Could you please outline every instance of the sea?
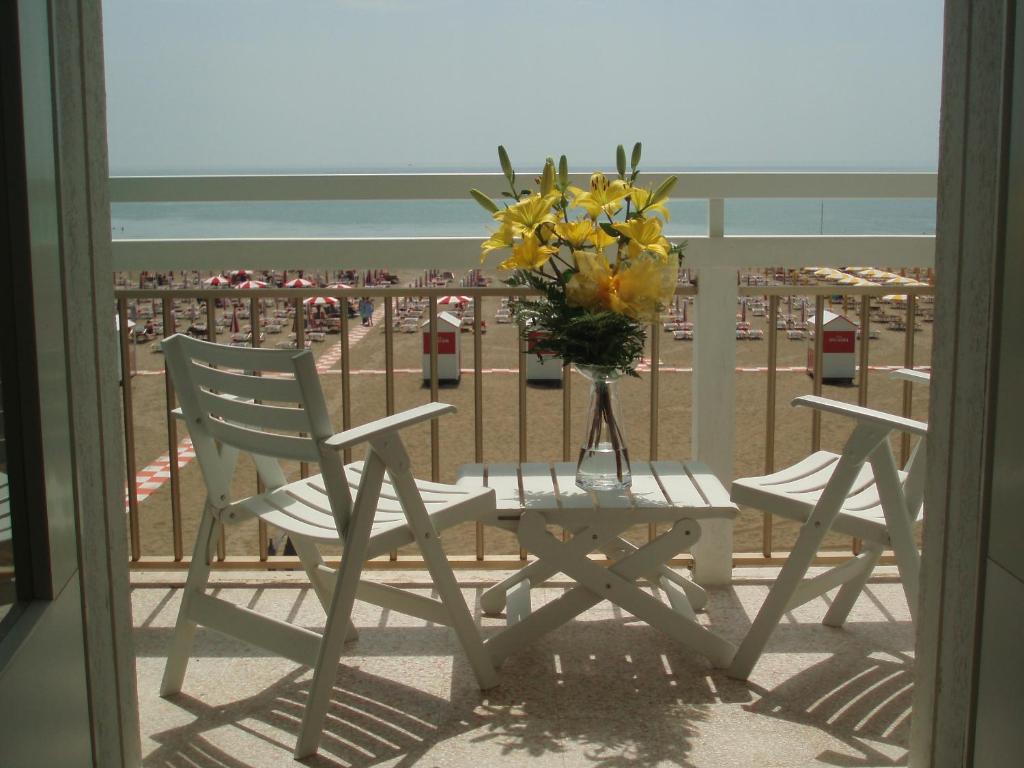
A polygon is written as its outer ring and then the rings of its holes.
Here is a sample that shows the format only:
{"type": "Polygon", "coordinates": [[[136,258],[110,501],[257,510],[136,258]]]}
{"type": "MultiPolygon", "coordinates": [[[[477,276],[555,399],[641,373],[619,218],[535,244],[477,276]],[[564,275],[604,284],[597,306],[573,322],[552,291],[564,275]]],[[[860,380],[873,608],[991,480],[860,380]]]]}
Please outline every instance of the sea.
{"type": "MultiPolygon", "coordinates": [[[[463,200],[333,201],[158,203],[115,203],[112,208],[112,233],[115,239],[307,237],[397,237],[486,236],[494,227],[489,215],[470,199],[463,200]]],[[[739,199],[726,201],[726,235],[933,235],[935,230],[935,199],[901,198],[860,200],[846,199],[809,200],[805,199],[739,199]]],[[[707,201],[670,201],[670,219],[664,231],[670,236],[696,236],[707,232],[707,201]]]]}

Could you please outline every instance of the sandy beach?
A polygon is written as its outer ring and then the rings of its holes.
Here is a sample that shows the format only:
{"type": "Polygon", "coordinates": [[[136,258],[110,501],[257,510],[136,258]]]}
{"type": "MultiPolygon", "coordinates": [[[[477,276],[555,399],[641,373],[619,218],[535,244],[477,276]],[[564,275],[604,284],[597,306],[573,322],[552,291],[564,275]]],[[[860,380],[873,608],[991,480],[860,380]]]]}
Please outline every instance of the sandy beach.
{"type": "MultiPolygon", "coordinates": [[[[518,462],[517,332],[515,325],[494,322],[499,299],[487,298],[479,310],[488,330],[483,338],[484,456],[485,462],[518,462]]],[[[693,342],[674,340],[669,332],[659,338],[661,367],[659,421],[659,459],[690,459],[692,375],[693,342]]],[[[779,330],[775,467],[780,468],[805,456],[811,449],[810,411],[788,407],[793,397],[812,392],[812,379],[803,372],[808,342],[790,340],[779,330]]],[[[136,347],[138,374],[131,379],[136,469],[140,470],[168,451],[163,356],[152,352],[155,341],[136,347]]],[[[384,328],[380,321],[364,335],[357,317],[349,321],[352,419],[355,425],[385,415],[384,328]]],[[[442,386],[438,399],[455,405],[459,412],[440,421],[440,480],[454,481],[460,465],[474,461],[473,414],[473,334],[461,334],[463,379],[457,386],[442,386]]],[[[736,371],[735,476],[762,474],[765,468],[766,373],[736,371]]],[[[562,460],[562,389],[530,385],[527,391],[527,450],[530,461],[562,460]]],[[[422,383],[420,334],[394,333],[396,409],[407,408],[430,400],[430,390],[422,383]]],[[[170,483],[164,482],[139,504],[142,556],[169,556],[172,552],[170,483]]],[[[639,380],[625,379],[620,387],[626,434],[633,457],[642,460],[649,457],[650,377],[644,373],[639,380]]],[[[198,466],[193,460],[181,469],[181,508],[185,555],[190,554],[205,492],[198,466]]],[[[311,346],[316,357],[331,362],[322,366],[322,382],[337,429],[341,427],[342,385],[337,333],[311,346]]],[[[871,367],[903,365],[905,333],[879,326],[879,338],[870,340],[871,367]]],[[[887,371],[871,371],[868,381],[870,407],[898,413],[902,402],[902,385],[889,380],[887,371]]],[[[762,515],[745,509],[735,528],[736,551],[761,551],[762,515]]],[[[403,433],[418,476],[430,476],[430,430],[424,425],[403,433]]],[[[229,555],[255,555],[258,551],[256,524],[251,522],[229,529],[226,539],[229,555]]],[[[737,342],[737,369],[767,366],[768,341],[741,340],[737,342]]],[[[839,451],[852,426],[845,419],[826,415],[822,421],[822,448],[839,451]]],[[[573,451],[580,436],[587,400],[586,381],[572,373],[573,451]]],[[[445,533],[444,545],[451,554],[469,555],[475,551],[476,534],[472,524],[445,533]]],[[[519,550],[510,534],[487,528],[484,541],[487,554],[511,554],[519,550]]],[[[923,321],[915,336],[914,359],[917,366],[930,365],[932,325],[923,321]]],[[[255,492],[255,470],[245,459],[237,472],[236,489],[239,494],[255,492]]],[[[776,550],[787,550],[795,537],[794,527],[775,520],[773,545],[776,550]]],[[[824,385],[824,396],[857,403],[857,387],[824,385]]],[[[929,395],[924,387],[914,387],[913,416],[924,419],[929,395]]],[[[766,318],[747,315],[753,329],[766,330],[766,318]]],[[[831,546],[849,547],[849,540],[834,539],[831,546]]],[[[267,335],[266,345],[287,337],[267,335]]],[[[289,476],[298,477],[298,466],[290,466],[289,476]]],[[[647,538],[645,530],[635,532],[638,539],[647,538]]]]}

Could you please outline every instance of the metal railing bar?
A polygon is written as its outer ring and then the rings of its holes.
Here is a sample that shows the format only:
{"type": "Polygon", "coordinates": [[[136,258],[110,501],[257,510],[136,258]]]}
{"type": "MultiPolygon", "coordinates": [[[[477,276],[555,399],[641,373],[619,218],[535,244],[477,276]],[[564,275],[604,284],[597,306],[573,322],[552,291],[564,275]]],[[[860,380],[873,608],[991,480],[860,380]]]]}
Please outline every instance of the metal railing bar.
{"type": "MultiPolygon", "coordinates": [[[[260,347],[260,338],[261,326],[260,319],[261,309],[260,304],[262,300],[256,296],[250,296],[249,301],[250,325],[250,345],[254,348],[260,347]]],[[[259,518],[257,528],[259,557],[261,561],[265,562],[269,556],[268,526],[264,520],[259,518]]],[[[262,479],[257,472],[256,477],[256,490],[257,494],[263,493],[265,489],[262,479]]]]}
{"type": "MultiPolygon", "coordinates": [[[[483,354],[482,335],[482,321],[483,309],[480,299],[476,299],[473,305],[474,309],[473,322],[473,350],[474,362],[473,367],[474,409],[473,413],[474,425],[474,459],[476,463],[483,464],[483,373],[482,358],[483,354]]],[[[483,561],[485,557],[485,532],[483,523],[478,521],[475,525],[475,556],[478,561],[483,561]]]]}
{"type": "MultiPolygon", "coordinates": [[[[431,402],[437,402],[439,389],[438,351],[439,335],[437,295],[429,295],[429,321],[430,341],[429,348],[430,398],[431,402]]],[[[431,477],[433,482],[438,482],[440,478],[440,461],[439,452],[440,448],[439,427],[438,419],[432,419],[430,423],[431,469],[431,477]]]]}
{"type": "Polygon", "coordinates": [[[141,557],[140,528],[136,479],[136,465],[134,431],[131,361],[128,341],[129,337],[127,310],[127,297],[118,296],[119,341],[121,352],[121,372],[122,400],[126,457],[127,493],[131,560],[138,562],[141,557]]]}
{"type": "MultiPolygon", "coordinates": [[[[778,329],[777,331],[778,311],[780,297],[776,294],[769,297],[767,384],[766,399],[765,475],[774,472],[775,458],[776,396],[777,380],[778,329]]],[[[773,543],[773,516],[765,511],[762,515],[762,553],[767,558],[772,557],[773,543]]]]}
{"type": "MultiPolygon", "coordinates": [[[[823,334],[825,298],[825,294],[817,294],[815,298],[815,332],[813,356],[813,394],[818,396],[822,394],[823,372],[823,334]]],[[[820,451],[821,439],[821,412],[816,409],[812,409],[812,452],[820,451]]]]}
{"type": "MultiPolygon", "coordinates": [[[[395,411],[394,368],[394,309],[392,297],[384,297],[385,349],[385,405],[386,415],[392,415],[395,411]]],[[[393,562],[398,560],[398,550],[390,550],[389,559],[393,562]]],[[[347,300],[343,298],[342,314],[347,315],[348,311],[347,300]]]]}
{"type": "MultiPolygon", "coordinates": [[[[916,297],[912,294],[908,294],[906,304],[906,322],[903,366],[912,370],[914,366],[914,345],[916,329],[916,297]]],[[[913,399],[912,394],[912,383],[905,380],[902,384],[902,415],[906,418],[910,418],[912,414],[913,399]]],[[[910,453],[910,435],[906,433],[901,433],[900,453],[901,457],[900,463],[901,467],[905,466],[909,459],[910,453]]]]}
{"type": "MultiPolygon", "coordinates": [[[[212,343],[217,343],[216,310],[216,300],[214,294],[210,293],[204,297],[206,309],[207,340],[212,343]]],[[[223,562],[226,558],[226,526],[218,525],[219,530],[216,547],[216,554],[217,560],[223,562]]]]}
{"type": "MultiPolygon", "coordinates": [[[[649,460],[654,461],[658,459],[659,437],[659,420],[658,416],[660,388],[660,345],[659,322],[653,322],[649,328],[650,342],[650,396],[649,445],[649,460]]],[[[657,534],[657,527],[655,523],[648,523],[648,542],[653,541],[657,534]]]]}
{"type": "MultiPolygon", "coordinates": [[[[339,340],[341,355],[340,364],[341,376],[342,410],[342,430],[349,430],[352,426],[351,399],[351,372],[348,299],[340,296],[341,305],[339,335],[339,340]]],[[[352,448],[343,449],[343,460],[346,464],[352,461],[352,448]]]]}
{"type": "MultiPolygon", "coordinates": [[[[183,547],[180,484],[180,472],[178,464],[177,418],[171,413],[176,406],[175,393],[169,370],[165,367],[164,375],[166,406],[166,422],[169,464],[169,485],[171,506],[172,550],[176,560],[180,560],[183,555],[183,547]]],[[[162,301],[163,339],[175,333],[175,320],[172,297],[167,297],[162,301]]]]}

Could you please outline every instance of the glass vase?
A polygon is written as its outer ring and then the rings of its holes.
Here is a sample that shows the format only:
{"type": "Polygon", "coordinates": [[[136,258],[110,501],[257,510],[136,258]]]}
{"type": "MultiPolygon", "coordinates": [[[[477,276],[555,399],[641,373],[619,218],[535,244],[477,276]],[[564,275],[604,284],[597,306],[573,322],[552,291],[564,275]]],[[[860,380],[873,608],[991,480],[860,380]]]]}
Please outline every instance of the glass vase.
{"type": "Polygon", "coordinates": [[[585,430],[577,464],[576,485],[582,489],[590,491],[613,491],[628,488],[631,484],[631,475],[629,455],[625,442],[619,408],[617,387],[621,372],[611,368],[576,365],[577,370],[590,381],[590,402],[584,426],[585,430]]]}

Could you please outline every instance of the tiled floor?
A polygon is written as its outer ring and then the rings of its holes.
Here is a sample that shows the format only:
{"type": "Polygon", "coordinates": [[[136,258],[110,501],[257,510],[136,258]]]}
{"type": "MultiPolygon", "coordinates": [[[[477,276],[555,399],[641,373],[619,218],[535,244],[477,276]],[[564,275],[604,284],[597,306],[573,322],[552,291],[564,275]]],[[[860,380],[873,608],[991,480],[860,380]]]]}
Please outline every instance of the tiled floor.
{"type": "MultiPolygon", "coordinates": [[[[913,674],[913,633],[902,591],[892,569],[880,569],[842,631],[820,625],[828,602],[820,599],[788,614],[748,682],[734,681],[652,629],[604,603],[505,660],[498,689],[481,693],[449,629],[358,603],[354,621],[361,634],[342,659],[320,754],[304,763],[313,766],[539,766],[866,766],[905,765],[913,674]]],[[[208,630],[200,629],[182,693],[166,701],[157,695],[164,655],[178,605],[183,574],[135,573],[133,579],[139,693],[145,765],[230,768],[289,765],[310,675],[309,670],[208,630]]],[[[216,576],[219,595],[312,628],[323,627],[323,611],[299,574],[225,573],[216,576]]],[[[714,590],[702,620],[733,642],[741,640],[776,571],[741,569],[732,589],[714,590]]],[[[503,619],[479,616],[479,592],[505,574],[491,570],[458,574],[485,634],[501,630],[503,619]]],[[[371,578],[430,591],[423,572],[376,572],[371,578]]],[[[557,580],[534,592],[534,607],[560,593],[567,583],[557,580]]]]}

